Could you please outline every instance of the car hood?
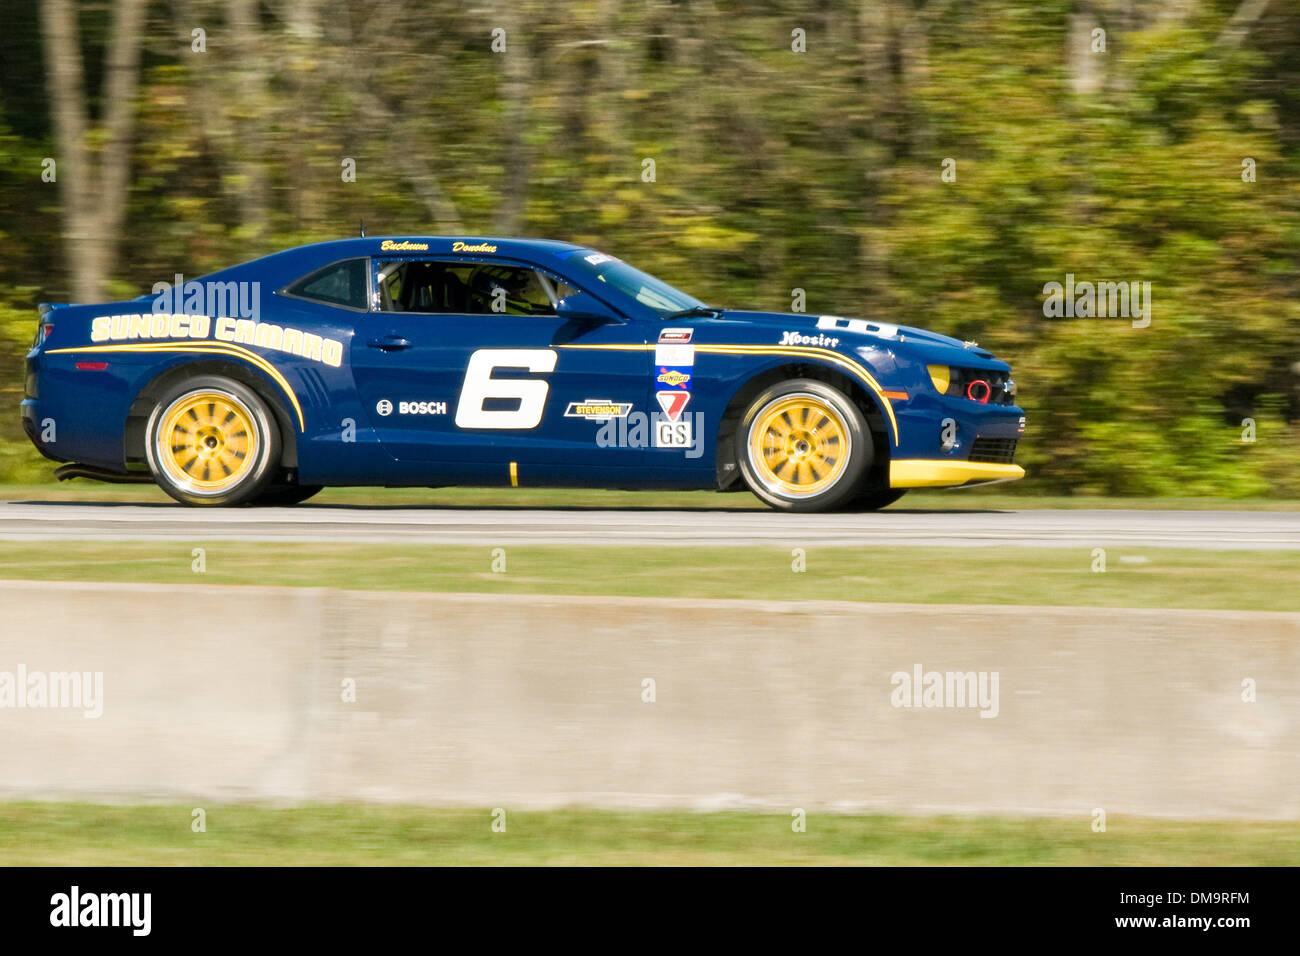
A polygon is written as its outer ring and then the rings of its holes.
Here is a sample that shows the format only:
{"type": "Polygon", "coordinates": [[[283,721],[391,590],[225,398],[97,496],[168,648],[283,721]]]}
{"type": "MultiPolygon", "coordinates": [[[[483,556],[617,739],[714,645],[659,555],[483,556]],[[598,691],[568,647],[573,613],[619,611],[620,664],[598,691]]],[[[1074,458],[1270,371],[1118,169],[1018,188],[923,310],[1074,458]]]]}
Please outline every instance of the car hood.
{"type": "Polygon", "coordinates": [[[808,336],[825,336],[828,347],[847,352],[877,350],[927,361],[974,367],[1009,369],[1006,364],[994,358],[991,352],[973,343],[967,343],[953,337],[918,328],[870,319],[808,314],[724,310],[718,318],[709,321],[708,325],[721,329],[730,326],[771,329],[779,342],[786,331],[808,336]]]}

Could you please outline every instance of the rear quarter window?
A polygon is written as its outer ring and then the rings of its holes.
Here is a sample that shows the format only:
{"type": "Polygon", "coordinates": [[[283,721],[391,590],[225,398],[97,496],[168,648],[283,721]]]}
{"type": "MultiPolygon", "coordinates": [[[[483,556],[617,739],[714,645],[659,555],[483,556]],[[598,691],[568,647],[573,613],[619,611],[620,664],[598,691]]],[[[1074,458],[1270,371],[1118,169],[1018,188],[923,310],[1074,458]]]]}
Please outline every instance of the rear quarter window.
{"type": "Polygon", "coordinates": [[[289,285],[282,291],[287,295],[336,306],[363,311],[368,308],[368,264],[365,258],[356,258],[334,263],[317,270],[289,285]]]}

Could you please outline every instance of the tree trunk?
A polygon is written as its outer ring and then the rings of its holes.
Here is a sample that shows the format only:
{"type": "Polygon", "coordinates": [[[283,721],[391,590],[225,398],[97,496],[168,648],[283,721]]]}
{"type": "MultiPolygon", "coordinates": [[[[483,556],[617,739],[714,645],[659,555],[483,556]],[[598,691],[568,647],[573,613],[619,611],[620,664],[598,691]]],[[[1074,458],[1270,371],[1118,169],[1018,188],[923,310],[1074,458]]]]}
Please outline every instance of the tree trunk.
{"type": "Polygon", "coordinates": [[[500,236],[518,235],[523,227],[531,164],[531,152],[528,140],[529,118],[529,94],[534,78],[533,59],[525,45],[517,9],[517,2],[505,2],[500,5],[495,20],[505,27],[507,39],[506,51],[502,54],[504,74],[502,93],[506,106],[504,111],[505,133],[503,140],[505,169],[501,204],[495,218],[495,227],[500,236]]]}
{"type": "Polygon", "coordinates": [[[116,0],[106,61],[103,99],[106,104],[101,128],[104,144],[97,160],[93,160],[86,143],[88,122],[84,105],[86,96],[76,9],[69,0],[49,0],[41,5],[47,69],[50,74],[60,189],[74,300],[91,303],[104,297],[106,284],[116,263],[117,245],[125,220],[135,116],[144,10],[144,0],[116,0]]]}
{"type": "Polygon", "coordinates": [[[255,0],[229,0],[227,20],[231,36],[240,38],[241,54],[230,58],[236,97],[242,115],[234,123],[236,142],[232,143],[238,174],[237,198],[242,228],[252,240],[261,239],[269,230],[269,188],[264,146],[264,124],[258,117],[250,121],[247,111],[260,109],[271,100],[267,90],[266,62],[255,0]]]}

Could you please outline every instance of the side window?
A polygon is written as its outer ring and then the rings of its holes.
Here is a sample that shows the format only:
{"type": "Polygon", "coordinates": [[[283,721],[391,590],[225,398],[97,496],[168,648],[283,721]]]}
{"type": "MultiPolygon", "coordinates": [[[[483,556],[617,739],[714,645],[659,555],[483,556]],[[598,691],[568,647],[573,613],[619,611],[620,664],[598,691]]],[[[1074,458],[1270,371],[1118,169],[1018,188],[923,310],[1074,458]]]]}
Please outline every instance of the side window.
{"type": "Polygon", "coordinates": [[[383,311],[466,314],[553,315],[557,299],[570,292],[567,285],[530,268],[503,264],[430,261],[426,260],[392,260],[378,263],[379,308],[383,311]]]}
{"type": "Polygon", "coordinates": [[[285,289],[286,294],[327,304],[362,310],[367,309],[367,259],[351,259],[335,263],[318,270],[292,284],[285,289]]]}

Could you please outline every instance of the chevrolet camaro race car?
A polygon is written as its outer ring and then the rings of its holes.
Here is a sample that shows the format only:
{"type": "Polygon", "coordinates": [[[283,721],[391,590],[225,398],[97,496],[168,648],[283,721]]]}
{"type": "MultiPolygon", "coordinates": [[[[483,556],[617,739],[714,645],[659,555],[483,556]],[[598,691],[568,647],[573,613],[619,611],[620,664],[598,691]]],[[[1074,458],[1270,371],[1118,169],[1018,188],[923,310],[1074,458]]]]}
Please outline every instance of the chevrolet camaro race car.
{"type": "Polygon", "coordinates": [[[22,412],[25,431],[43,455],[63,463],[58,476],[153,482],[189,505],[291,504],[328,485],[420,486],[475,485],[749,489],[774,508],[799,511],[884,507],[913,487],[943,487],[1020,478],[1013,456],[1025,423],[1008,366],[974,344],[913,328],[862,319],[715,309],[610,255],[561,242],[539,240],[365,237],[301,246],[190,281],[179,275],[136,300],[103,305],[43,305],[28,361],[22,412]]]}

